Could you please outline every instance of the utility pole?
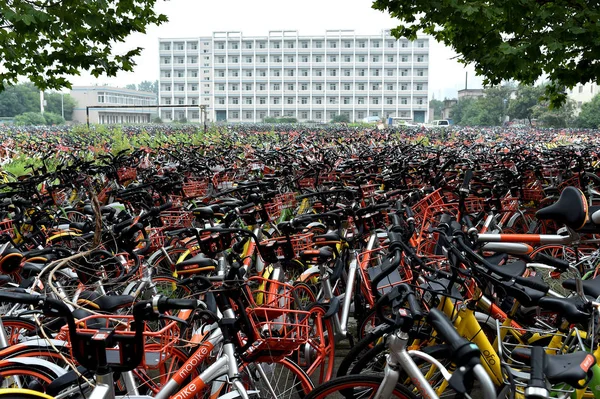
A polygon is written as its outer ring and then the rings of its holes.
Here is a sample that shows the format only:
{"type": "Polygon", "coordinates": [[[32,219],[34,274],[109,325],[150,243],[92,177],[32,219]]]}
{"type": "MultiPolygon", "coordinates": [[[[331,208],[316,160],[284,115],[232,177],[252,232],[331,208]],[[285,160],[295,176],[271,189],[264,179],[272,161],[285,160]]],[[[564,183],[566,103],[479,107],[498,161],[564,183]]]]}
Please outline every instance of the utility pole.
{"type": "Polygon", "coordinates": [[[42,91],[40,91],[40,113],[43,114],[44,112],[44,92],[42,91]]]}
{"type": "Polygon", "coordinates": [[[61,107],[62,117],[64,120],[64,93],[61,92],[61,107]]]}

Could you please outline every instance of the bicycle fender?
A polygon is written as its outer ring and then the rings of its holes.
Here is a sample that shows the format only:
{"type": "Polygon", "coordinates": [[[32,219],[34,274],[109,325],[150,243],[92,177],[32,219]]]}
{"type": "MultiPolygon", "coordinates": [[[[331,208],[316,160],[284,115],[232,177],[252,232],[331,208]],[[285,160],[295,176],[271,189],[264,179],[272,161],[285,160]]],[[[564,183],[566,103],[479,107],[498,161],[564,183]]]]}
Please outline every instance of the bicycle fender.
{"type": "Polygon", "coordinates": [[[318,266],[312,266],[303,272],[300,277],[299,281],[301,282],[305,282],[310,278],[316,274],[319,275],[320,271],[318,266]]]}
{"type": "Polygon", "coordinates": [[[333,316],[338,312],[340,307],[340,303],[339,298],[335,297],[328,302],[325,302],[325,300],[321,300],[315,303],[311,304],[307,311],[309,311],[315,307],[320,307],[325,311],[325,315],[322,317],[325,319],[331,318],[333,316]]]}

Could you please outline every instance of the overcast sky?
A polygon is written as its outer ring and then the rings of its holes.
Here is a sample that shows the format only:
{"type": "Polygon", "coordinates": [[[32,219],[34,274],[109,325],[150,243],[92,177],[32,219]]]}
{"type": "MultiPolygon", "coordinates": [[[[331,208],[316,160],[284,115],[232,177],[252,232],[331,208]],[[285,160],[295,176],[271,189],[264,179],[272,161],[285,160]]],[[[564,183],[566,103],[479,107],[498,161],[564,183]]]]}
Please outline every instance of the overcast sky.
{"type": "MultiPolygon", "coordinates": [[[[168,38],[210,36],[213,31],[241,31],[245,35],[267,35],[269,30],[297,30],[300,35],[321,35],[325,30],[338,29],[352,29],[358,34],[380,34],[382,29],[389,29],[397,26],[396,21],[387,14],[371,8],[372,1],[366,0],[304,0],[300,1],[280,0],[220,0],[216,1],[194,0],[159,0],[156,9],[167,16],[170,21],[159,27],[149,27],[146,35],[132,35],[125,42],[114,47],[115,53],[121,53],[130,48],[143,47],[141,55],[136,58],[137,65],[133,73],[121,73],[115,78],[96,78],[84,72],[79,76],[73,77],[71,81],[73,85],[105,84],[121,86],[146,80],[156,80],[158,76],[158,38],[168,38]]],[[[451,58],[456,55],[453,50],[432,40],[430,41],[429,86],[430,98],[456,97],[456,91],[465,87],[465,72],[469,72],[469,88],[481,88],[481,78],[475,76],[473,68],[466,68],[451,58]]]]}

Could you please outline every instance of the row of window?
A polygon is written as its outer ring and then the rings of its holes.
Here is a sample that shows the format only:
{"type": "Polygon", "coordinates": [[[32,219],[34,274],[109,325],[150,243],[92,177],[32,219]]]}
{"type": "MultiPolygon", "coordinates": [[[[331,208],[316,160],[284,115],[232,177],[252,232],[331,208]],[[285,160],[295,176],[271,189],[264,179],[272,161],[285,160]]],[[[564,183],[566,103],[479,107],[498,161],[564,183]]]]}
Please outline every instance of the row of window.
{"type": "MultiPolygon", "coordinates": [[[[348,77],[357,76],[361,77],[368,76],[385,76],[392,77],[397,75],[396,69],[385,69],[374,68],[370,69],[345,69],[341,70],[335,69],[312,69],[312,76],[317,77],[324,76],[324,72],[329,76],[339,76],[348,77]]],[[[290,69],[283,71],[276,69],[271,69],[268,76],[275,77],[285,76],[292,77],[296,76],[296,69],[290,69]]],[[[227,76],[235,78],[240,76],[253,77],[253,70],[244,71],[230,70],[227,76]]],[[[414,69],[414,76],[426,76],[427,69],[414,69]]],[[[399,76],[410,77],[410,69],[400,69],[398,74],[399,76]]],[[[215,78],[224,78],[226,74],[225,70],[215,70],[215,78]]],[[[309,70],[305,69],[300,69],[297,76],[305,77],[309,77],[309,70]]],[[[257,70],[257,77],[267,77],[267,70],[257,70]]],[[[207,70],[205,73],[209,73],[207,70]]]]}
{"type": "MultiPolygon", "coordinates": [[[[177,51],[182,51],[186,49],[189,50],[197,50],[198,48],[198,42],[193,41],[195,42],[188,42],[186,47],[186,43],[180,42],[174,43],[171,48],[171,43],[161,43],[160,48],[160,50],[170,51],[172,47],[176,52],[177,51]]],[[[202,42],[203,46],[205,47],[210,46],[210,42],[202,42]]]]}
{"type": "MultiPolygon", "coordinates": [[[[350,105],[354,104],[363,105],[367,104],[380,105],[380,104],[393,105],[397,103],[395,97],[386,97],[382,99],[379,97],[372,97],[369,101],[364,97],[357,97],[354,103],[351,97],[328,97],[325,99],[322,97],[313,97],[311,104],[321,105],[325,103],[330,104],[339,104],[350,105]]],[[[297,99],[293,97],[288,97],[284,99],[277,97],[271,97],[268,103],[274,105],[284,104],[293,105],[295,104],[308,105],[310,100],[306,97],[297,99]]],[[[215,104],[222,105],[227,103],[233,105],[245,104],[246,105],[253,105],[254,101],[252,97],[248,97],[241,100],[236,97],[229,98],[228,103],[224,97],[218,97],[215,104]]],[[[408,105],[410,101],[408,97],[400,97],[398,104],[408,105]]],[[[267,105],[267,97],[259,97],[256,104],[263,105],[267,105]]],[[[425,98],[415,97],[413,104],[424,104],[425,98]]],[[[170,104],[170,99],[165,99],[164,104],[170,104]]]]}
{"type": "MultiPolygon", "coordinates": [[[[336,83],[331,83],[327,85],[319,83],[315,83],[311,86],[313,91],[322,91],[326,89],[334,91],[341,90],[347,91],[354,90],[360,91],[371,90],[387,90],[392,91],[397,89],[402,90],[410,90],[411,85],[407,83],[403,83],[397,86],[396,84],[392,83],[383,84],[381,83],[373,83],[369,85],[363,83],[359,83],[353,86],[354,85],[348,83],[339,85],[336,83]]],[[[273,83],[268,87],[273,91],[278,91],[282,90],[282,87],[289,91],[295,91],[296,87],[301,91],[309,91],[309,84],[300,84],[297,86],[293,84],[282,85],[278,83],[273,83]]],[[[419,91],[423,90],[427,90],[427,85],[424,83],[414,83],[414,89],[419,91]]],[[[230,84],[228,88],[231,91],[240,91],[240,85],[236,84],[230,84]]],[[[257,84],[256,87],[257,91],[263,91],[267,90],[267,84],[257,84]]],[[[241,86],[243,90],[249,91],[253,90],[252,84],[246,84],[241,86]]],[[[225,91],[225,84],[216,84],[216,91],[225,91]]],[[[180,91],[184,91],[184,85],[179,86],[180,91]]]]}
{"type": "MultiPolygon", "coordinates": [[[[369,47],[374,48],[379,48],[384,46],[383,42],[378,39],[372,39],[368,40],[359,40],[355,41],[351,40],[327,40],[327,48],[365,48],[369,47]],[[357,45],[353,46],[354,41],[357,45]]],[[[292,49],[298,47],[298,48],[307,49],[311,47],[308,40],[302,40],[297,43],[295,40],[287,40],[283,41],[278,40],[270,41],[270,45],[265,41],[260,41],[256,42],[256,48],[265,49],[268,47],[274,49],[285,48],[292,49]]],[[[239,49],[253,49],[254,42],[250,41],[246,41],[242,43],[235,41],[230,41],[227,45],[228,49],[236,50],[239,49]]],[[[394,48],[398,46],[402,48],[409,48],[411,43],[407,40],[401,40],[399,44],[397,40],[385,40],[385,47],[390,48],[394,48]]],[[[312,40],[312,48],[323,48],[325,44],[323,40],[312,40]]],[[[223,41],[215,41],[215,48],[218,50],[224,50],[227,44],[223,41]]],[[[417,40],[415,47],[420,48],[425,48],[427,43],[425,40],[417,40]]]]}
{"type": "Polygon", "coordinates": [[[148,105],[155,105],[157,101],[153,98],[144,97],[140,96],[119,94],[114,93],[98,92],[97,99],[98,103],[103,104],[133,105],[139,105],[143,106],[148,105]]]}
{"type": "MultiPolygon", "coordinates": [[[[399,57],[392,55],[385,56],[375,55],[368,57],[365,55],[359,55],[355,57],[348,55],[343,56],[331,55],[326,57],[319,55],[313,55],[312,58],[308,56],[301,56],[297,57],[290,55],[283,57],[280,55],[273,55],[269,57],[265,56],[258,56],[255,58],[251,56],[242,57],[242,61],[247,64],[251,64],[255,61],[260,64],[264,64],[269,60],[273,63],[282,63],[285,58],[285,63],[294,63],[297,61],[301,63],[308,63],[310,59],[313,63],[320,63],[325,61],[334,63],[339,62],[349,63],[354,61],[359,63],[370,62],[376,63],[386,61],[384,62],[393,63],[397,61],[402,62],[411,62],[411,56],[407,55],[403,55],[399,57]]],[[[240,57],[236,56],[229,56],[227,60],[229,64],[236,64],[240,63],[240,57]]],[[[416,62],[427,62],[427,55],[417,55],[412,59],[416,62]]],[[[226,56],[215,56],[215,64],[225,64],[226,56]]],[[[181,61],[184,57],[175,57],[175,59],[181,61]]],[[[168,60],[168,56],[163,58],[168,60]]]]}
{"type": "MultiPolygon", "coordinates": [[[[269,116],[276,117],[281,117],[282,115],[288,117],[297,117],[303,120],[307,120],[312,119],[321,121],[325,114],[328,119],[333,119],[338,113],[334,111],[329,111],[326,113],[322,111],[313,111],[312,114],[308,111],[299,111],[296,115],[296,111],[272,111],[269,116]]],[[[174,115],[176,120],[183,120],[184,118],[199,119],[199,111],[189,111],[187,115],[185,111],[169,111],[165,110],[161,112],[162,119],[169,120],[173,120],[174,115]]],[[[244,120],[254,120],[254,111],[229,111],[228,119],[239,120],[241,115],[244,120]]],[[[396,114],[392,112],[386,112],[382,113],[377,110],[372,110],[367,114],[374,117],[380,117],[383,115],[387,118],[396,114]]],[[[260,121],[268,116],[266,111],[257,111],[256,116],[260,121]]],[[[366,118],[367,112],[359,110],[356,114],[356,120],[366,118]]],[[[410,118],[410,111],[401,111],[399,117],[410,118]]],[[[340,112],[344,115],[351,119],[351,112],[340,112]]]]}

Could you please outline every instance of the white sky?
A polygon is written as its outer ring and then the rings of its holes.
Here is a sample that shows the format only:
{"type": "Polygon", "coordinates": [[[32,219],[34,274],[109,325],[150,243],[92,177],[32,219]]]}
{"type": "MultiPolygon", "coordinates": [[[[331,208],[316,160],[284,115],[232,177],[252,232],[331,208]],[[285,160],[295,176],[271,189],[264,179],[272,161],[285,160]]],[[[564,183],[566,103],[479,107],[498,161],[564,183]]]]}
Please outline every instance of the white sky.
{"type": "MultiPolygon", "coordinates": [[[[114,46],[115,53],[122,53],[129,48],[140,47],[144,48],[140,56],[136,58],[137,65],[133,73],[120,72],[116,78],[101,77],[97,79],[85,72],[70,79],[73,85],[106,84],[122,87],[130,83],[138,83],[144,80],[156,80],[158,76],[158,37],[168,38],[210,36],[213,31],[240,31],[247,35],[267,35],[269,30],[297,30],[300,35],[318,35],[332,29],[352,29],[361,34],[380,34],[382,29],[390,29],[397,25],[396,21],[387,14],[371,8],[372,1],[366,0],[304,0],[300,1],[280,0],[220,0],[216,1],[196,0],[159,0],[156,7],[157,11],[168,16],[170,21],[158,27],[149,27],[146,35],[138,34],[130,36],[125,43],[114,46]]],[[[430,98],[456,97],[456,91],[465,87],[465,72],[469,72],[469,88],[481,88],[481,77],[476,77],[472,67],[466,68],[451,58],[456,55],[453,50],[430,39],[429,84],[430,98]]]]}

